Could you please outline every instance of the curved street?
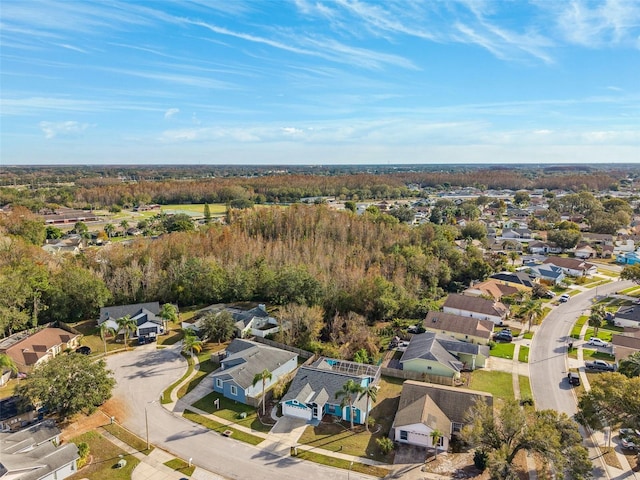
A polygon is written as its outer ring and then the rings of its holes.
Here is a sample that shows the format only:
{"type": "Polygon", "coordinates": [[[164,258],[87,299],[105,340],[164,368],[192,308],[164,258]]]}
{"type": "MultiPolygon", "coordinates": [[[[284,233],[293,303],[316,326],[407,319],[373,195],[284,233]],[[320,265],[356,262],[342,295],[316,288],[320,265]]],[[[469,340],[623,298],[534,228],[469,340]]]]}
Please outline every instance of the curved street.
{"type": "Polygon", "coordinates": [[[354,472],[328,467],[287,456],[279,456],[231,438],[226,438],[166,410],[158,400],[163,390],[182,376],[186,368],[186,361],[180,355],[180,345],[159,349],[153,344],[106,358],[108,367],[113,371],[117,384],[114,390],[115,403],[123,407],[122,414],[115,419],[143,439],[146,435],[145,412],[148,418],[149,436],[151,443],[185,460],[192,459],[194,465],[229,479],[297,480],[302,479],[343,480],[347,477],[354,480],[364,480],[372,477],[354,472]]]}
{"type": "MultiPolygon", "coordinates": [[[[574,296],[567,302],[553,309],[538,328],[532,340],[529,358],[530,380],[532,391],[537,409],[554,409],[573,417],[577,411],[577,399],[573,389],[566,379],[568,368],[567,348],[572,328],[578,317],[589,312],[594,296],[606,296],[634,285],[629,281],[613,281],[574,296]]],[[[594,478],[609,478],[600,457],[595,454],[596,450],[590,450],[592,459],[594,463],[594,478]]],[[[591,442],[587,438],[587,446],[591,446],[591,442]]]]}

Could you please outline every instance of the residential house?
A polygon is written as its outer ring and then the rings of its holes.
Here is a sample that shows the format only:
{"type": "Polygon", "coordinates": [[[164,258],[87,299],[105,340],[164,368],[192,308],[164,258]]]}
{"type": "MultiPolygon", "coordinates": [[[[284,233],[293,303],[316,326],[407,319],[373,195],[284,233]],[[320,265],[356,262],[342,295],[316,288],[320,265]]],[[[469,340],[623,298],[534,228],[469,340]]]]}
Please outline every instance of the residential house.
{"type": "MultiPolygon", "coordinates": [[[[353,415],[353,422],[357,424],[364,424],[367,413],[367,402],[366,397],[354,396],[353,413],[341,398],[336,398],[336,394],[342,390],[344,385],[350,380],[362,387],[375,386],[379,380],[381,372],[381,367],[322,357],[311,364],[302,366],[298,370],[287,393],[281,399],[283,415],[296,418],[301,418],[311,423],[317,423],[325,415],[334,416],[349,422],[353,415]]],[[[372,408],[371,401],[368,409],[372,408]]]]}
{"type": "Polygon", "coordinates": [[[535,241],[528,244],[528,249],[531,254],[544,255],[551,253],[555,253],[557,254],[562,253],[562,248],[558,246],[555,242],[545,241],[547,242],[539,241],[535,241]]]}
{"type": "Polygon", "coordinates": [[[213,383],[213,390],[234,401],[255,406],[259,403],[259,398],[262,394],[262,381],[253,386],[254,376],[266,370],[270,371],[272,378],[265,383],[265,391],[280,380],[284,376],[294,371],[297,367],[297,354],[251,341],[235,338],[226,349],[226,357],[222,359],[220,368],[211,375],[213,383]]]}
{"type": "Polygon", "coordinates": [[[161,308],[158,302],[144,303],[104,307],[100,309],[100,317],[98,321],[98,326],[106,322],[110,327],[119,333],[124,333],[118,330],[117,320],[128,315],[133,320],[136,322],[136,331],[131,333],[133,337],[155,337],[160,334],[164,333],[164,321],[159,315],[161,308]]]}
{"type": "Polygon", "coordinates": [[[597,256],[597,252],[594,248],[587,244],[577,245],[573,252],[575,257],[583,260],[597,256]]]}
{"type": "Polygon", "coordinates": [[[624,327],[636,328],[640,328],[640,305],[633,305],[619,308],[615,315],[613,320],[615,326],[624,327]]]}
{"type": "Polygon", "coordinates": [[[447,451],[452,437],[460,432],[465,424],[465,413],[478,401],[485,401],[488,405],[493,406],[493,398],[491,394],[455,387],[443,386],[408,380],[403,385],[398,407],[390,433],[390,438],[397,443],[434,448],[430,434],[437,428],[443,435],[438,444],[438,449],[447,451]]]}
{"type": "Polygon", "coordinates": [[[451,313],[457,315],[493,321],[496,325],[501,325],[507,317],[509,313],[508,307],[500,302],[484,299],[485,298],[458,294],[452,294],[447,297],[443,306],[444,313],[451,313]]]}
{"type": "Polygon", "coordinates": [[[597,273],[597,267],[580,259],[551,256],[546,259],[542,264],[551,264],[561,268],[566,275],[577,277],[593,275],[597,273]]]}
{"type": "Polygon", "coordinates": [[[557,285],[563,282],[566,277],[563,269],[553,264],[541,264],[526,264],[526,272],[531,276],[537,279],[540,283],[548,285],[557,285]]]}
{"type": "Polygon", "coordinates": [[[38,419],[39,415],[32,405],[23,406],[20,398],[16,396],[11,396],[0,400],[0,431],[4,432],[9,431],[16,431],[32,423],[38,419]]]}
{"type": "Polygon", "coordinates": [[[494,274],[488,278],[493,279],[503,284],[515,286],[515,287],[520,289],[523,287],[529,291],[534,287],[535,281],[532,277],[525,272],[520,271],[514,272],[509,272],[505,271],[494,274]]]}
{"type": "Polygon", "coordinates": [[[400,360],[402,370],[454,378],[459,378],[461,370],[473,370],[484,366],[489,355],[489,347],[485,345],[479,345],[461,341],[432,332],[426,332],[412,337],[400,360]]]}
{"type": "Polygon", "coordinates": [[[427,313],[423,326],[426,331],[436,333],[453,338],[457,340],[483,345],[487,345],[491,339],[494,323],[489,320],[483,320],[466,316],[462,316],[443,312],[431,311],[427,313]]]}
{"type": "Polygon", "coordinates": [[[188,322],[182,322],[182,328],[188,328],[198,332],[203,318],[206,314],[212,313],[216,314],[225,311],[229,312],[232,316],[234,320],[234,332],[235,336],[241,338],[252,337],[266,337],[267,335],[277,333],[280,329],[278,320],[268,314],[265,304],[261,304],[256,307],[249,310],[245,310],[240,308],[223,304],[214,304],[203,309],[198,312],[197,317],[188,322]]]}
{"type": "Polygon", "coordinates": [[[640,254],[636,251],[632,252],[628,252],[619,254],[616,257],[616,262],[625,265],[634,265],[640,263],[640,254]]]}
{"type": "Polygon", "coordinates": [[[15,362],[19,372],[28,373],[32,368],[45,362],[63,352],[78,347],[81,336],[60,328],[49,327],[40,330],[32,335],[25,331],[15,334],[0,341],[0,353],[5,353],[15,362]]]}
{"type": "Polygon", "coordinates": [[[526,241],[532,239],[532,231],[527,228],[504,228],[502,232],[501,239],[510,239],[522,241],[526,241]]]}
{"type": "Polygon", "coordinates": [[[593,245],[603,246],[606,245],[613,246],[615,241],[615,236],[611,234],[604,234],[588,232],[582,232],[582,240],[583,240],[593,245]]]}
{"type": "Polygon", "coordinates": [[[489,296],[498,301],[502,299],[502,297],[516,294],[520,291],[525,289],[525,287],[504,284],[495,279],[488,279],[486,281],[474,284],[462,292],[466,295],[479,296],[489,296]]]}
{"type": "Polygon", "coordinates": [[[625,359],[634,353],[640,351],[640,327],[637,328],[627,327],[620,333],[614,333],[611,340],[611,344],[613,348],[613,352],[615,356],[616,362],[625,359]]]}
{"type": "Polygon", "coordinates": [[[60,430],[50,421],[44,421],[22,430],[14,432],[0,432],[0,478],[20,480],[63,480],[77,472],[78,448],[75,443],[60,444],[60,430]]]}
{"type": "Polygon", "coordinates": [[[86,246],[86,240],[77,234],[74,235],[68,235],[63,238],[54,240],[47,240],[45,245],[41,248],[49,253],[54,254],[71,253],[69,254],[75,255],[79,254],[86,246]]]}

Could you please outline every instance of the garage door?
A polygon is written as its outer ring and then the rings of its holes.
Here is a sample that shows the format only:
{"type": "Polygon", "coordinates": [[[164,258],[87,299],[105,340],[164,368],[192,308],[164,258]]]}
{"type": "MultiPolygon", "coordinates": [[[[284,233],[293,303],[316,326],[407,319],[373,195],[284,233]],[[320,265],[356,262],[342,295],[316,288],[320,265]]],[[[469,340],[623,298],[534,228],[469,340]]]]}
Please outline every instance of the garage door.
{"type": "Polygon", "coordinates": [[[283,415],[291,417],[299,418],[309,421],[311,418],[311,410],[307,408],[295,406],[294,405],[284,404],[283,407],[283,415]]]}

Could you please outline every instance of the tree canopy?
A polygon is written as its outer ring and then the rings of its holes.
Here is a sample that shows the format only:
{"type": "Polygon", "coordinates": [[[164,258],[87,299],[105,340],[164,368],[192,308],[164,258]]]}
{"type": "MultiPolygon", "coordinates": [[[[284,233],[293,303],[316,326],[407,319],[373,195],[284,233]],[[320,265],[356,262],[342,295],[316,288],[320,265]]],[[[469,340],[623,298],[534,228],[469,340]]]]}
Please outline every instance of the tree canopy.
{"type": "Polygon", "coordinates": [[[27,381],[21,383],[17,389],[16,394],[34,405],[41,405],[50,411],[58,414],[63,419],[78,412],[89,414],[110,398],[115,382],[102,359],[97,361],[81,354],[72,353],[59,355],[36,367],[30,375],[27,381]]]}
{"type": "Polygon", "coordinates": [[[580,397],[578,404],[579,412],[577,417],[581,423],[595,429],[601,429],[608,425],[623,423],[631,425],[635,428],[640,428],[640,386],[640,377],[628,377],[618,372],[600,374],[591,383],[591,390],[580,397]]]}
{"type": "Polygon", "coordinates": [[[559,478],[564,478],[564,473],[569,472],[572,478],[578,480],[590,478],[592,466],[586,448],[582,446],[582,437],[578,429],[578,424],[565,415],[552,410],[534,411],[523,411],[516,400],[506,401],[495,417],[492,407],[480,399],[466,414],[467,425],[462,433],[464,439],[478,449],[488,454],[488,465],[492,480],[510,480],[518,478],[514,470],[513,462],[517,453],[522,450],[535,452],[545,459],[559,478]]]}

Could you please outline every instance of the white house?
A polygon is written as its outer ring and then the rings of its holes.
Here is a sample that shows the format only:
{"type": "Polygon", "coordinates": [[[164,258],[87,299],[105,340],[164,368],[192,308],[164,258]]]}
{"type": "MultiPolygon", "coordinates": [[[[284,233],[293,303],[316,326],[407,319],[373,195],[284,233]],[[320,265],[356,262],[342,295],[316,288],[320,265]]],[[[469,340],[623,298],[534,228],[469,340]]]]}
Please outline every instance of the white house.
{"type": "Polygon", "coordinates": [[[499,325],[505,321],[509,313],[508,307],[501,302],[489,300],[481,297],[470,296],[458,294],[452,294],[447,297],[443,306],[444,313],[450,313],[455,315],[466,316],[484,320],[490,320],[499,325]]]}

